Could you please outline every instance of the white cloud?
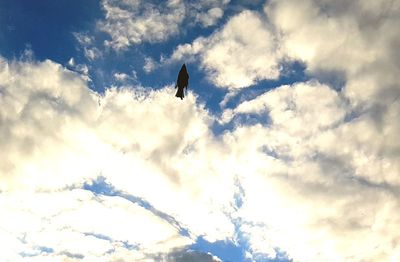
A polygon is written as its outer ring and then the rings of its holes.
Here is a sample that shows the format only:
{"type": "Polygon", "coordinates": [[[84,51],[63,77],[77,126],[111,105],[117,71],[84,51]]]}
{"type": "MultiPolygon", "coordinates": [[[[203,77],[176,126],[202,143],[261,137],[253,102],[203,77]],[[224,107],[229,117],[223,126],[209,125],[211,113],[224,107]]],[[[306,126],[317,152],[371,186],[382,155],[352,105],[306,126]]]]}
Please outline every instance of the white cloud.
{"type": "Polygon", "coordinates": [[[279,87],[250,101],[245,101],[233,109],[225,110],[220,122],[228,122],[240,114],[257,114],[266,119],[267,125],[240,126],[229,136],[234,154],[242,156],[242,163],[251,168],[240,173],[240,181],[244,191],[243,205],[238,214],[243,220],[241,227],[243,234],[248,237],[252,253],[275,258],[278,249],[297,261],[394,261],[399,259],[400,249],[392,244],[400,234],[398,230],[400,218],[396,214],[399,203],[400,144],[399,139],[400,126],[394,116],[400,114],[398,64],[390,46],[397,46],[393,36],[399,29],[393,25],[398,23],[399,1],[383,2],[378,7],[367,1],[335,1],[271,1],[266,6],[266,11],[278,33],[284,51],[291,57],[305,62],[308,74],[321,79],[325,73],[334,75],[342,71],[346,77],[342,91],[336,91],[314,81],[279,87]]]}
{"type": "Polygon", "coordinates": [[[83,48],[83,50],[84,54],[87,59],[92,61],[101,57],[102,57],[101,51],[96,47],[94,46],[95,44],[95,38],[88,33],[78,32],[74,32],[73,34],[75,38],[78,42],[83,48]]]}
{"type": "Polygon", "coordinates": [[[221,29],[208,38],[199,38],[190,44],[180,46],[171,58],[177,60],[189,55],[197,56],[219,86],[242,87],[273,76],[280,57],[286,55],[304,62],[310,75],[318,79],[325,73],[344,72],[346,82],[340,91],[316,80],[278,87],[224,112],[221,122],[226,123],[238,116],[256,114],[266,122],[251,124],[240,123],[216,137],[209,128],[216,118],[201,106],[192,92],[182,101],[175,99],[172,86],[149,92],[138,88],[109,88],[103,96],[91,91],[82,77],[50,61],[38,62],[10,62],[2,59],[0,65],[0,202],[0,242],[7,249],[2,255],[14,261],[20,259],[21,250],[41,260],[49,258],[61,260],[73,255],[110,260],[151,260],[161,254],[165,259],[200,235],[211,241],[234,238],[235,229],[231,219],[238,221],[239,233],[249,240],[248,257],[268,256],[275,257],[280,250],[296,261],[397,261],[400,257],[399,240],[400,132],[399,66],[397,48],[399,1],[378,2],[314,1],[270,1],[266,6],[267,20],[255,12],[245,11],[234,17],[221,29]],[[148,201],[157,212],[151,212],[118,196],[95,196],[79,187],[100,175],[118,191],[148,201]],[[238,185],[242,188],[242,205],[236,206],[233,199],[238,185]],[[251,65],[243,57],[261,59],[259,64],[251,65]],[[107,216],[116,221],[115,230],[108,227],[107,216]],[[188,230],[188,238],[180,234],[177,225],[188,230]],[[127,243],[139,244],[139,249],[128,248],[127,243]],[[154,228],[163,233],[144,235],[154,228]],[[258,34],[248,34],[249,23],[258,34]],[[222,49],[222,57],[216,56],[218,48],[222,49]],[[136,221],[135,225],[124,227],[128,222],[136,221]],[[227,77],[232,71],[237,78],[227,77]],[[132,234],[133,229],[141,234],[132,234]]]}
{"type": "MultiPolygon", "coordinates": [[[[400,203],[398,193],[399,179],[397,175],[399,170],[399,154],[386,154],[390,146],[384,143],[385,139],[371,120],[368,112],[351,122],[346,122],[342,100],[336,93],[325,86],[310,83],[281,87],[266,93],[252,101],[241,103],[232,114],[255,112],[270,118],[270,124],[266,127],[259,125],[238,127],[229,137],[232,148],[231,154],[236,156],[237,169],[244,192],[243,205],[238,212],[238,216],[242,218],[241,230],[248,239],[253,253],[275,257],[277,253],[276,248],[287,253],[289,257],[299,261],[359,261],[365,260],[378,261],[387,261],[398,258],[400,250],[390,244],[400,235],[398,229],[400,218],[394,214],[400,203]]],[[[397,123],[389,121],[383,124],[385,129],[400,131],[397,123]]],[[[390,108],[400,114],[400,106],[390,108]]]]}
{"type": "Polygon", "coordinates": [[[113,75],[115,80],[120,83],[125,84],[131,81],[136,82],[137,82],[137,72],[134,70],[132,70],[131,74],[121,73],[123,72],[117,72],[113,75]]]}
{"type": "Polygon", "coordinates": [[[202,26],[207,27],[214,25],[221,19],[224,13],[224,10],[228,4],[229,4],[230,0],[207,0],[205,1],[194,1],[190,3],[188,7],[190,16],[194,18],[196,22],[201,24],[202,26]]]}
{"type": "Polygon", "coordinates": [[[183,102],[177,103],[172,86],[155,91],[127,88],[110,88],[103,96],[91,91],[81,77],[52,62],[9,62],[3,59],[0,68],[1,103],[0,118],[2,122],[0,162],[1,196],[0,240],[7,249],[3,256],[18,261],[23,253],[39,260],[66,259],[73,256],[110,261],[121,259],[143,261],[166,255],[192,242],[199,235],[211,241],[233,238],[235,233],[231,217],[238,218],[240,231],[249,240],[251,256],[275,256],[278,248],[299,261],[344,260],[352,255],[354,261],[396,259],[400,251],[392,244],[399,236],[398,198],[399,172],[398,136],[400,127],[396,119],[400,112],[399,102],[388,104],[377,123],[375,107],[359,112],[357,118],[350,118],[353,109],[343,94],[315,81],[279,87],[250,101],[245,101],[230,111],[231,117],[241,114],[257,114],[270,120],[267,125],[240,126],[216,138],[209,130],[213,117],[198,104],[192,92],[183,102]],[[156,210],[173,218],[176,223],[117,196],[96,196],[78,187],[100,175],[118,191],[143,199],[152,205],[156,210]],[[243,188],[243,206],[235,207],[233,197],[237,191],[236,182],[243,188]],[[189,238],[180,234],[175,224],[189,231],[189,238]],[[155,228],[158,234],[150,234],[155,228]]]}
{"type": "Polygon", "coordinates": [[[205,27],[213,25],[223,16],[224,9],[230,0],[212,0],[197,2],[195,1],[191,2],[176,0],[170,0],[166,1],[161,4],[154,1],[126,1],[102,0],[102,7],[105,12],[105,19],[99,22],[99,29],[110,35],[112,41],[106,41],[106,44],[117,50],[125,49],[132,45],[139,44],[143,42],[160,42],[165,41],[171,37],[180,33],[183,22],[187,20],[189,25],[193,26],[198,23],[205,27]]]}
{"type": "Polygon", "coordinates": [[[153,71],[157,66],[156,62],[150,57],[146,57],[145,59],[145,63],[143,67],[143,70],[147,73],[149,73],[153,71]]]}
{"type": "Polygon", "coordinates": [[[2,239],[11,250],[7,255],[11,260],[20,259],[22,250],[35,257],[104,257],[105,261],[119,258],[140,260],[189,244],[199,235],[211,241],[233,238],[234,228],[228,215],[232,210],[232,197],[235,187],[228,173],[221,173],[225,168],[216,165],[224,159],[216,157],[225,147],[215,142],[208,129],[211,118],[201,105],[197,105],[195,97],[190,91],[184,102],[177,103],[172,86],[156,91],[128,88],[111,88],[102,96],[90,90],[82,77],[50,61],[38,62],[10,62],[2,59],[0,70],[0,98],[1,140],[0,182],[1,199],[4,216],[0,219],[0,230],[6,232],[2,239]],[[106,182],[122,192],[148,201],[156,210],[173,218],[181,227],[188,229],[190,238],[180,235],[174,223],[168,219],[145,210],[117,196],[94,196],[83,190],[70,190],[94,179],[100,175],[106,178],[106,182]],[[132,250],[123,245],[127,243],[139,246],[132,250]],[[39,248],[51,249],[53,252],[44,252],[39,248]],[[75,194],[86,196],[76,199],[75,194]],[[11,203],[19,203],[14,209],[11,203]],[[106,236],[106,240],[95,235],[106,236]],[[221,191],[220,184],[226,187],[221,191]]]}
{"type": "Polygon", "coordinates": [[[260,80],[269,79],[276,79],[279,75],[279,61],[282,57],[279,53],[279,47],[272,32],[263,17],[256,12],[248,11],[244,11],[233,17],[218,31],[206,38],[202,37],[197,38],[190,44],[179,45],[171,56],[172,60],[192,59],[197,56],[200,59],[202,67],[208,72],[210,80],[218,87],[233,88],[239,88],[251,86],[260,80]]]}
{"type": "Polygon", "coordinates": [[[154,42],[164,41],[172,35],[178,34],[179,28],[179,24],[183,21],[185,13],[185,7],[182,1],[176,0],[170,0],[160,5],[156,5],[148,2],[134,1],[126,1],[120,2],[109,0],[103,0],[102,6],[106,13],[106,20],[99,22],[99,28],[107,33],[111,36],[112,40],[106,43],[116,49],[123,49],[132,44],[137,44],[143,41],[154,42]]]}
{"type": "Polygon", "coordinates": [[[383,90],[392,85],[396,85],[397,77],[399,71],[398,56],[392,52],[398,44],[397,36],[399,32],[399,1],[380,1],[378,5],[375,1],[318,1],[309,0],[301,2],[293,1],[271,1],[265,7],[266,12],[281,35],[282,47],[289,56],[306,62],[308,71],[317,76],[325,71],[333,74],[337,72],[344,72],[347,80],[346,94],[354,103],[367,102],[371,99],[380,98],[383,90]]]}
{"type": "Polygon", "coordinates": [[[13,252],[8,256],[2,258],[18,260],[18,254],[24,254],[38,257],[55,256],[80,256],[88,260],[110,261],[112,257],[117,255],[122,251],[127,252],[125,258],[141,256],[145,257],[146,253],[166,252],[171,248],[191,243],[190,239],[179,235],[177,229],[145,209],[122,198],[118,197],[95,196],[90,192],[78,189],[69,191],[40,193],[3,193],[0,199],[2,212],[0,223],[2,230],[9,233],[1,244],[13,252]],[[49,250],[44,252],[39,250],[49,250]]]}
{"type": "Polygon", "coordinates": [[[292,135],[300,137],[307,137],[321,131],[333,126],[343,120],[346,113],[346,104],[340,98],[337,93],[328,86],[319,84],[318,82],[308,82],[304,83],[298,83],[291,86],[282,86],[277,89],[267,92],[252,100],[243,102],[236,107],[233,111],[229,110],[226,111],[224,122],[230,121],[234,115],[254,113],[261,115],[270,120],[271,124],[285,131],[288,135],[292,135]],[[230,116],[226,117],[229,112],[230,116]]]}
{"type": "Polygon", "coordinates": [[[75,59],[72,57],[71,57],[68,62],[67,64],[70,69],[77,72],[81,74],[86,81],[90,81],[89,72],[89,67],[85,64],[76,64],[75,59]]]}
{"type": "Polygon", "coordinates": [[[118,81],[122,81],[120,82],[126,81],[129,77],[130,76],[124,73],[114,73],[114,78],[118,81]]]}

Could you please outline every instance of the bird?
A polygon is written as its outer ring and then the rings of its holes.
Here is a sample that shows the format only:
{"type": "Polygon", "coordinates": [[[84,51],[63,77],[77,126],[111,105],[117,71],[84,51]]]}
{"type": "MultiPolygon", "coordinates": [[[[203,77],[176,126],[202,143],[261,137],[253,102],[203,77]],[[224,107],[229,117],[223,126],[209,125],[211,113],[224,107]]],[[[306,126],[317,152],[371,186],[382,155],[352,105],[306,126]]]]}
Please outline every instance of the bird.
{"type": "Polygon", "coordinates": [[[189,76],[185,63],[184,63],[181,68],[179,72],[175,88],[178,88],[177,92],[175,96],[181,98],[181,101],[184,97],[184,88],[188,89],[187,88],[189,83],[189,76]]]}

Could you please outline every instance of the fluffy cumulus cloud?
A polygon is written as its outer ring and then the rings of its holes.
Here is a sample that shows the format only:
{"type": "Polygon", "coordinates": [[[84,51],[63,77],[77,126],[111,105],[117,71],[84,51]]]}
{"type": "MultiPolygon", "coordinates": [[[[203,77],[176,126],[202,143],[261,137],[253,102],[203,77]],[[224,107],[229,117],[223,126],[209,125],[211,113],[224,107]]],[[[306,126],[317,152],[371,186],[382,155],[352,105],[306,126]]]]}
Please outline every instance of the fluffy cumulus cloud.
{"type": "MultiPolygon", "coordinates": [[[[280,50],[263,48],[254,53],[256,57],[272,51],[270,57],[273,61],[279,54],[290,59],[302,61],[306,67],[306,73],[317,80],[279,87],[252,100],[242,102],[236,108],[224,110],[220,123],[227,123],[242,115],[250,117],[256,115],[264,124],[247,125],[241,124],[232,132],[227,132],[224,138],[231,146],[230,154],[236,156],[237,170],[244,194],[242,207],[238,210],[238,216],[241,220],[241,231],[248,238],[254,259],[260,256],[277,257],[281,250],[296,261],[391,261],[399,259],[400,253],[397,243],[400,217],[395,214],[400,203],[399,198],[400,153],[399,134],[400,95],[398,55],[393,51],[398,45],[400,1],[382,1],[378,3],[370,1],[269,1],[264,8],[269,22],[261,27],[269,28],[279,45],[280,50]]],[[[173,55],[172,59],[180,59],[186,55],[198,54],[204,67],[219,61],[217,55],[206,61],[205,56],[213,46],[205,47],[216,34],[208,38],[199,38],[191,44],[179,46],[173,55]]],[[[223,71],[210,71],[214,84],[223,75],[223,71]]],[[[243,70],[249,66],[241,62],[238,67],[243,70]]],[[[235,52],[235,58],[249,49],[235,52]]],[[[224,64],[228,69],[232,63],[233,58],[224,64]]],[[[222,31],[243,12],[229,21],[222,31]]]]}
{"type": "Polygon", "coordinates": [[[190,243],[189,239],[181,237],[175,228],[160,218],[155,216],[149,211],[120,197],[95,196],[86,190],[76,189],[76,190],[56,192],[43,192],[32,194],[19,192],[15,193],[3,193],[0,201],[3,215],[1,219],[2,235],[6,233],[1,245],[8,253],[1,255],[8,261],[18,261],[22,258],[40,261],[53,261],[58,259],[77,258],[88,260],[111,261],[120,258],[127,260],[137,260],[146,259],[146,254],[152,254],[156,252],[166,252],[171,248],[190,243]],[[18,202],[18,209],[14,208],[18,202]]]}
{"type": "MultiPolygon", "coordinates": [[[[392,145],[385,144],[386,137],[378,130],[382,128],[372,121],[368,112],[351,121],[348,121],[343,99],[334,91],[327,86],[311,83],[280,87],[253,100],[242,103],[233,114],[245,114],[249,112],[259,114],[269,119],[269,128],[258,125],[241,127],[231,134],[231,141],[246,141],[232,151],[241,156],[244,170],[240,179],[245,194],[242,207],[238,212],[242,221],[241,230],[248,238],[254,256],[262,254],[272,257],[278,255],[276,247],[287,252],[288,256],[297,261],[387,261],[398,259],[400,250],[393,243],[399,236],[398,228],[400,219],[395,213],[400,204],[398,192],[400,154],[394,153],[392,145]]],[[[384,129],[400,131],[398,123],[392,119],[383,124],[384,129]]],[[[400,108],[397,104],[392,110],[399,112],[400,108]]],[[[395,134],[390,141],[395,141],[395,134]]],[[[393,114],[388,112],[388,117],[393,114]]]]}
{"type": "Polygon", "coordinates": [[[201,66],[208,72],[210,80],[217,86],[231,89],[251,86],[260,80],[269,79],[276,79],[279,75],[279,61],[281,57],[276,39],[270,28],[266,22],[265,17],[256,12],[248,11],[244,11],[230,19],[220,30],[207,37],[200,37],[196,39],[190,44],[179,45],[171,56],[171,60],[193,59],[195,57],[201,61],[201,66]]]}
{"type": "Polygon", "coordinates": [[[215,25],[218,21],[223,16],[225,7],[231,0],[207,0],[205,1],[194,1],[188,6],[189,10],[189,15],[194,18],[195,23],[199,23],[203,26],[206,27],[210,26],[215,25]]]}
{"type": "Polygon", "coordinates": [[[110,35],[111,39],[105,43],[116,50],[125,49],[132,45],[138,44],[144,42],[159,42],[164,41],[180,32],[182,23],[187,19],[191,25],[199,24],[204,27],[207,27],[216,24],[219,19],[223,16],[224,9],[230,0],[210,0],[198,2],[194,1],[169,0],[161,3],[154,1],[141,1],[143,0],[127,1],[103,0],[101,4],[105,12],[105,19],[99,22],[99,29],[110,35]]]}
{"type": "Polygon", "coordinates": [[[240,180],[245,193],[239,215],[242,219],[241,230],[248,238],[254,256],[263,255],[274,257],[278,255],[277,247],[296,261],[394,261],[399,259],[400,253],[397,243],[400,218],[395,212],[399,206],[400,158],[399,131],[400,97],[398,56],[392,50],[398,43],[399,1],[382,1],[378,3],[370,1],[270,1],[264,8],[275,30],[284,54],[291,58],[303,61],[310,76],[328,84],[322,84],[315,80],[308,82],[279,87],[252,100],[243,102],[233,109],[225,110],[220,122],[228,122],[242,114],[257,115],[265,119],[265,125],[239,126],[231,135],[231,145],[236,141],[247,141],[232,151],[242,156],[243,162],[248,164],[243,176],[240,180]],[[338,87],[329,80],[343,78],[344,84],[338,87]]]}
{"type": "Polygon", "coordinates": [[[91,91],[83,77],[52,62],[10,61],[2,59],[0,71],[1,117],[1,160],[0,165],[1,179],[0,198],[2,215],[0,219],[1,245],[7,247],[6,259],[17,261],[23,259],[92,259],[108,261],[123,259],[128,261],[151,260],[155,257],[166,257],[169,252],[193,243],[198,235],[212,241],[233,238],[234,227],[229,218],[232,207],[231,199],[235,189],[233,182],[216,162],[221,160],[216,157],[226,149],[214,140],[208,129],[211,118],[201,105],[197,104],[195,96],[190,93],[184,103],[174,103],[172,86],[156,91],[147,91],[137,88],[110,88],[103,96],[91,91]],[[98,195],[87,188],[100,187],[98,195]],[[219,184],[225,184],[224,190],[220,190],[219,184]]]}
{"type": "Polygon", "coordinates": [[[316,1],[308,0],[301,3],[294,1],[286,1],[282,4],[278,1],[272,1],[265,6],[265,10],[272,22],[280,33],[282,45],[288,55],[307,63],[307,68],[312,74],[320,77],[329,74],[333,75],[343,73],[347,81],[346,93],[355,102],[360,102],[375,98],[380,98],[384,95],[388,96],[386,92],[397,92],[386,90],[396,85],[399,70],[398,55],[394,51],[399,45],[398,36],[399,30],[397,26],[399,19],[400,5],[399,1],[381,1],[377,3],[373,1],[316,1]]]}

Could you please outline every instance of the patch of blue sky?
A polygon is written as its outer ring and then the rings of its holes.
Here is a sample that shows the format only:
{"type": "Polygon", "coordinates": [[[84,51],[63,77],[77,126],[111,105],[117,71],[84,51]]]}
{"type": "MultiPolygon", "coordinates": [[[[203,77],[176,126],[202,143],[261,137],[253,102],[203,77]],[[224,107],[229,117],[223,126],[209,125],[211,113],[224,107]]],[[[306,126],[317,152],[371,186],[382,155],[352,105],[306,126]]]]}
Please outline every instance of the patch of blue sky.
{"type": "Polygon", "coordinates": [[[126,193],[118,190],[114,188],[111,184],[107,183],[104,177],[100,176],[97,179],[83,185],[83,189],[90,191],[97,195],[114,196],[121,197],[133,203],[135,203],[144,208],[148,210],[155,215],[167,222],[178,230],[181,235],[186,236],[190,236],[189,229],[184,227],[172,216],[159,210],[146,200],[142,198],[132,195],[126,193]]]}
{"type": "Polygon", "coordinates": [[[189,249],[203,252],[207,253],[208,252],[218,257],[225,262],[236,262],[245,261],[245,250],[243,246],[236,246],[233,242],[229,241],[224,241],[208,242],[203,237],[199,237],[194,244],[189,247],[189,249]]]}
{"type": "MultiPolygon", "coordinates": [[[[163,42],[155,43],[144,42],[140,44],[131,45],[127,50],[120,52],[108,50],[104,47],[104,40],[110,37],[95,29],[96,21],[105,17],[99,1],[91,0],[85,2],[62,0],[58,1],[44,0],[40,2],[4,0],[0,2],[0,22],[6,26],[0,28],[0,54],[8,58],[19,57],[28,48],[32,50],[36,58],[40,60],[49,59],[65,65],[72,56],[78,64],[89,64],[91,82],[90,86],[97,91],[102,92],[108,87],[116,84],[114,73],[122,73],[138,78],[141,85],[157,89],[169,84],[174,84],[182,62],[162,66],[148,73],[143,70],[145,58],[150,57],[157,62],[161,56],[168,57],[178,45],[188,43],[200,36],[208,36],[213,33],[217,26],[222,24],[233,15],[241,10],[243,3],[233,1],[227,8],[224,16],[217,25],[204,28],[199,25],[187,26],[191,21],[186,21],[180,25],[180,32],[163,42]],[[100,49],[103,57],[89,62],[83,54],[82,47],[74,37],[73,32],[89,32],[94,41],[93,46],[100,49]]],[[[204,72],[199,66],[199,61],[187,63],[190,76],[190,89],[197,93],[208,109],[212,112],[220,111],[219,103],[227,93],[226,89],[217,88],[208,81],[204,72]]],[[[240,90],[237,96],[230,100],[226,106],[231,107],[238,102],[261,93],[265,90],[284,83],[293,82],[301,78],[301,67],[294,64],[289,67],[295,71],[287,76],[283,75],[276,81],[262,81],[251,87],[240,90]]],[[[262,3],[255,4],[247,3],[246,8],[252,7],[258,10],[262,7],[262,3]]]]}
{"type": "Polygon", "coordinates": [[[83,189],[88,190],[96,194],[97,195],[114,196],[118,196],[122,197],[147,209],[151,209],[153,207],[148,202],[138,197],[126,194],[120,191],[115,189],[111,184],[107,183],[104,177],[100,176],[97,179],[83,185],[83,189]]]}
{"type": "MultiPolygon", "coordinates": [[[[209,242],[201,237],[197,238],[195,243],[187,248],[188,249],[206,253],[208,252],[217,256],[225,262],[251,261],[245,258],[245,253],[248,248],[248,244],[246,239],[242,237],[237,226],[236,229],[238,237],[237,245],[231,241],[223,241],[209,242]]],[[[95,180],[89,183],[84,184],[83,188],[92,192],[98,195],[115,196],[122,197],[145,208],[166,221],[179,228],[182,235],[189,236],[188,230],[181,227],[177,221],[172,217],[155,209],[150,203],[140,198],[126,194],[115,189],[113,186],[106,182],[105,178],[100,176],[95,180]]],[[[274,262],[288,262],[291,261],[284,258],[274,259],[266,259],[261,256],[259,256],[256,261],[265,262],[273,261],[274,262]]],[[[240,207],[241,199],[243,193],[239,186],[238,194],[236,195],[238,208],[240,207]]],[[[106,236],[100,235],[93,233],[86,233],[89,235],[106,240],[110,239],[106,236]]],[[[125,243],[127,244],[126,248],[131,249],[137,248],[136,246],[125,243]]]]}
{"type": "Polygon", "coordinates": [[[43,246],[39,247],[39,249],[41,252],[48,253],[53,253],[54,252],[53,248],[45,247],[46,246],[43,246]]]}
{"type": "Polygon", "coordinates": [[[236,175],[235,180],[236,191],[234,195],[234,200],[235,206],[238,210],[239,209],[241,208],[243,203],[243,199],[245,196],[245,191],[240,182],[239,178],[236,175]]]}
{"type": "Polygon", "coordinates": [[[27,48],[32,50],[36,59],[40,60],[49,59],[62,64],[66,62],[77,53],[76,43],[72,33],[77,31],[86,30],[93,27],[92,22],[101,16],[101,12],[98,0],[88,0],[84,2],[76,0],[60,0],[56,1],[52,0],[31,1],[15,0],[2,0],[0,3],[0,33],[0,54],[5,57],[11,59],[20,57],[27,48]]]}
{"type": "Polygon", "coordinates": [[[278,79],[269,80],[265,80],[259,81],[253,85],[249,87],[236,90],[237,94],[230,99],[226,104],[225,108],[234,108],[244,101],[248,101],[255,98],[264,93],[275,88],[279,87],[283,85],[290,85],[297,82],[303,82],[309,80],[310,78],[306,73],[306,67],[303,63],[296,61],[288,61],[281,64],[282,68],[278,79]]]}
{"type": "MultiPolygon", "coordinates": [[[[281,77],[276,80],[265,80],[257,82],[255,85],[245,88],[234,90],[235,94],[227,102],[223,108],[219,104],[228,92],[228,90],[214,87],[209,84],[207,86],[210,93],[214,94],[215,90],[219,92],[211,103],[211,99],[205,99],[206,108],[213,114],[219,116],[226,109],[235,109],[240,103],[254,99],[268,91],[284,85],[290,85],[299,82],[304,82],[310,80],[310,76],[306,74],[306,68],[303,63],[296,61],[282,63],[281,77]]],[[[227,131],[231,131],[239,126],[260,124],[267,127],[271,122],[266,111],[261,113],[244,113],[235,115],[232,120],[227,123],[221,124],[217,122],[214,122],[211,127],[212,132],[216,135],[220,135],[227,131]]],[[[208,94],[200,94],[200,101],[205,96],[208,94]]]]}
{"type": "Polygon", "coordinates": [[[224,241],[208,242],[203,237],[199,237],[196,242],[187,249],[198,251],[206,253],[210,253],[218,257],[224,262],[249,262],[253,261],[260,262],[292,262],[292,260],[287,257],[285,253],[278,250],[274,250],[278,253],[277,254],[276,258],[269,258],[260,254],[258,255],[254,255],[252,259],[246,256],[246,252],[248,249],[248,244],[245,238],[241,237],[238,238],[238,243],[236,244],[231,241],[224,241]]]}
{"type": "MultiPolygon", "coordinates": [[[[243,234],[240,229],[242,223],[241,219],[232,219],[235,226],[235,232],[236,236],[234,242],[230,240],[211,242],[207,241],[202,237],[198,237],[193,245],[189,246],[188,249],[205,253],[210,253],[218,257],[224,262],[247,262],[251,261],[264,262],[292,262],[287,257],[285,253],[281,252],[277,249],[276,251],[277,257],[273,259],[260,255],[255,255],[251,260],[246,254],[250,249],[249,245],[248,240],[243,234]]],[[[234,194],[236,208],[240,208],[242,205],[245,192],[237,178],[235,183],[238,191],[234,194]]]]}
{"type": "Polygon", "coordinates": [[[37,256],[44,253],[53,253],[55,249],[44,246],[38,246],[33,249],[35,250],[21,252],[20,255],[23,257],[32,257],[37,256]]]}
{"type": "Polygon", "coordinates": [[[82,53],[75,55],[76,63],[81,64],[89,64],[91,72],[90,76],[93,82],[93,89],[102,92],[108,87],[112,85],[118,85],[114,77],[114,73],[123,73],[129,76],[133,79],[135,84],[154,89],[158,89],[170,84],[174,84],[178,73],[182,63],[187,62],[190,78],[190,88],[197,87],[191,83],[198,83],[204,78],[204,74],[198,72],[196,63],[188,63],[188,61],[181,61],[169,64],[160,64],[161,57],[166,57],[170,56],[175,48],[181,44],[190,43],[196,36],[209,34],[211,30],[195,26],[196,30],[188,30],[182,24],[181,31],[178,35],[172,36],[164,42],[157,43],[152,43],[144,42],[140,44],[133,44],[127,49],[123,51],[105,50],[103,43],[106,38],[100,37],[101,33],[97,33],[94,37],[94,42],[93,46],[101,50],[102,56],[94,61],[88,61],[82,53]],[[150,73],[144,70],[145,61],[150,58],[155,62],[156,66],[150,73]]]}

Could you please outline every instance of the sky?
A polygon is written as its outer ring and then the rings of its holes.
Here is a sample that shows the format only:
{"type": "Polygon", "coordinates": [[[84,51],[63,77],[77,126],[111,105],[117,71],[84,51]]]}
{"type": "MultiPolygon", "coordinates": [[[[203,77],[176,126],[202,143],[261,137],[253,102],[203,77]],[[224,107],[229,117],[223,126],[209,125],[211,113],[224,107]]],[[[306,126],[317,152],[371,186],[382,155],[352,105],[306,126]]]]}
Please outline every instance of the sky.
{"type": "Polygon", "coordinates": [[[303,0],[212,0],[194,1],[172,0],[161,1],[149,0],[43,0],[39,1],[1,0],[0,5],[0,249],[1,261],[94,261],[237,262],[400,261],[400,52],[400,0],[303,0]],[[191,77],[184,100],[175,97],[176,76],[184,62],[191,77]]]}

